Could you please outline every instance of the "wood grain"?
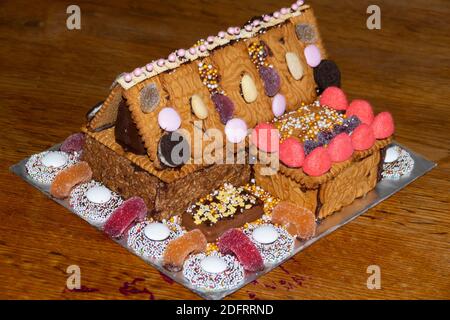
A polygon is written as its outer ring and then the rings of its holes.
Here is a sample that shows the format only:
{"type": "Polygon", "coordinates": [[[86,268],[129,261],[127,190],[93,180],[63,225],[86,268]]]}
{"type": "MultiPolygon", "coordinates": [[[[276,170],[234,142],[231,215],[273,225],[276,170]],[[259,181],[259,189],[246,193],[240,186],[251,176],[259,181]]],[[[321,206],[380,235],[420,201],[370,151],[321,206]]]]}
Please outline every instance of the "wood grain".
{"type": "MultiPolygon", "coordinates": [[[[76,1],[82,12],[82,30],[68,31],[65,26],[67,2],[43,1],[3,1],[0,5],[0,49],[2,72],[0,79],[0,148],[1,155],[0,186],[0,298],[17,299],[198,299],[196,295],[179,285],[166,280],[157,272],[78,218],[9,172],[9,166],[62,140],[80,127],[89,108],[106,97],[110,85],[116,75],[171,52],[174,48],[187,47],[199,38],[215,33],[229,25],[238,25],[255,15],[273,11],[288,5],[287,1],[260,0],[224,1],[109,1],[107,6],[98,1],[76,1]],[[66,268],[73,264],[80,265],[86,293],[65,291],[66,268]],[[153,293],[131,294],[133,287],[153,293]]],[[[377,112],[388,109],[393,113],[397,127],[397,140],[438,163],[437,168],[351,223],[318,242],[269,274],[233,294],[229,299],[359,299],[450,298],[450,209],[449,200],[450,180],[449,133],[450,105],[450,68],[449,8],[447,0],[420,1],[416,0],[378,1],[382,14],[382,30],[366,29],[366,8],[372,1],[341,1],[317,0],[312,2],[329,56],[337,62],[343,74],[343,86],[350,98],[365,98],[372,102],[377,112]],[[368,290],[366,267],[375,264],[382,268],[382,290],[368,290]]]]}

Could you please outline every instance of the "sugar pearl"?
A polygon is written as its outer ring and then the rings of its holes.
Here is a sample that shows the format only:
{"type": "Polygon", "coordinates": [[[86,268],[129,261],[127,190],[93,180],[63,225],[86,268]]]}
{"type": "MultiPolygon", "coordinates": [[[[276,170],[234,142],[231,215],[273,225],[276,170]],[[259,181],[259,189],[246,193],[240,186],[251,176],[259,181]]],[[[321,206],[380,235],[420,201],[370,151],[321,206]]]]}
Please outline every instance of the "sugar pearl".
{"type": "Polygon", "coordinates": [[[286,8],[282,8],[280,11],[282,15],[285,15],[290,11],[286,8]]]}
{"type": "Polygon", "coordinates": [[[157,65],[160,67],[163,67],[165,64],[165,60],[164,59],[160,59],[157,61],[157,65]]]}
{"type": "Polygon", "coordinates": [[[234,33],[234,28],[233,27],[229,27],[227,30],[227,33],[231,35],[235,34],[234,33]]]}
{"type": "Polygon", "coordinates": [[[132,77],[131,74],[128,73],[124,75],[124,79],[126,82],[130,82],[132,81],[132,77]]]}
{"type": "Polygon", "coordinates": [[[137,77],[138,77],[142,74],[142,70],[140,68],[136,68],[133,72],[133,74],[137,77]]]}
{"type": "Polygon", "coordinates": [[[215,39],[215,37],[213,36],[208,36],[207,39],[208,44],[209,43],[213,43],[215,39]]]}
{"type": "Polygon", "coordinates": [[[189,51],[190,54],[193,55],[196,53],[196,49],[194,48],[190,48],[189,51]]]}
{"type": "Polygon", "coordinates": [[[199,47],[199,51],[202,52],[203,52],[207,51],[207,47],[204,45],[200,45],[199,47]]]}
{"type": "Polygon", "coordinates": [[[273,13],[273,17],[277,19],[280,17],[280,12],[277,11],[273,13]]]}
{"type": "Polygon", "coordinates": [[[152,63],[148,63],[146,66],[146,70],[149,72],[152,72],[153,70],[153,64],[152,63]]]}
{"type": "Polygon", "coordinates": [[[254,20],[252,24],[255,28],[256,27],[260,25],[260,21],[258,20],[254,20]]]}
{"type": "Polygon", "coordinates": [[[235,35],[239,35],[241,30],[239,27],[235,27],[234,29],[234,33],[235,35]]]}
{"type": "Polygon", "coordinates": [[[281,94],[276,94],[273,99],[272,104],[272,108],[273,114],[277,117],[279,117],[284,114],[284,113],[286,109],[286,101],[285,97],[281,94]]]}
{"type": "Polygon", "coordinates": [[[218,34],[218,37],[223,39],[224,37],[225,39],[226,33],[224,31],[220,31],[218,34]]]}
{"type": "Polygon", "coordinates": [[[248,32],[251,32],[252,30],[252,26],[251,25],[247,25],[243,28],[248,32]]]}
{"type": "Polygon", "coordinates": [[[177,55],[180,57],[184,57],[186,52],[184,49],[180,49],[178,50],[177,51],[177,55]]]}
{"type": "Polygon", "coordinates": [[[171,53],[168,57],[169,62],[173,62],[172,63],[176,61],[176,55],[172,53],[172,55],[171,53]]]}

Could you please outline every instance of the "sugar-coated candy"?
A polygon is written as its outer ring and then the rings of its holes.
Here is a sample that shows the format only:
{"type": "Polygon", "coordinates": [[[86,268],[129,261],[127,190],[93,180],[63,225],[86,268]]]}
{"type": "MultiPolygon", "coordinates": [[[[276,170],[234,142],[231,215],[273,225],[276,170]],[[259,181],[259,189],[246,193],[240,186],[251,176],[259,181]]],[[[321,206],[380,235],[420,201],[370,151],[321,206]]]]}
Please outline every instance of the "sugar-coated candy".
{"type": "Polygon", "coordinates": [[[200,253],[205,251],[207,246],[207,241],[203,233],[199,229],[195,229],[184,234],[178,238],[173,240],[169,242],[164,253],[163,260],[163,264],[165,268],[171,271],[176,272],[181,270],[186,259],[190,254],[200,253]]]}
{"type": "Polygon", "coordinates": [[[281,83],[279,74],[278,73],[274,68],[263,66],[262,65],[259,69],[259,73],[262,80],[263,80],[265,92],[267,96],[272,97],[276,95],[279,92],[281,83]]]}
{"type": "Polygon", "coordinates": [[[394,133],[395,129],[394,122],[392,115],[388,112],[381,112],[375,117],[373,122],[372,125],[373,132],[376,139],[384,139],[390,136],[394,133]]]}
{"type": "Polygon", "coordinates": [[[222,94],[216,93],[211,96],[211,98],[215,106],[215,107],[219,114],[222,123],[225,124],[231,119],[232,119],[234,111],[234,105],[230,98],[222,94]]]}
{"type": "Polygon", "coordinates": [[[302,24],[298,24],[295,26],[296,34],[299,40],[305,43],[314,43],[316,40],[316,33],[314,28],[312,25],[304,23],[300,23],[302,24]]]}
{"type": "Polygon", "coordinates": [[[50,190],[51,195],[57,198],[62,199],[68,197],[72,188],[76,186],[77,184],[89,181],[92,177],[92,171],[87,162],[81,161],[59,172],[56,176],[51,185],[50,190]]]}
{"type": "Polygon", "coordinates": [[[359,99],[356,99],[351,102],[346,111],[347,118],[348,117],[350,117],[354,115],[358,117],[359,120],[363,123],[370,125],[372,122],[374,118],[373,110],[371,105],[368,101],[359,99]]]}
{"type": "Polygon", "coordinates": [[[365,124],[361,124],[354,130],[351,136],[353,148],[359,151],[366,150],[373,146],[373,145],[375,141],[375,137],[372,129],[370,125],[365,124]]]}
{"type": "Polygon", "coordinates": [[[354,150],[353,148],[352,141],[349,135],[345,133],[341,133],[333,138],[327,147],[327,151],[330,156],[331,162],[341,162],[349,159],[352,155],[354,150]]]}
{"type": "Polygon", "coordinates": [[[143,221],[146,217],[148,211],[145,203],[143,199],[139,197],[131,197],[125,201],[113,212],[111,216],[107,221],[104,227],[104,231],[110,236],[114,238],[120,238],[125,232],[133,223],[143,221]]]}
{"type": "Polygon", "coordinates": [[[307,174],[311,176],[319,176],[327,172],[331,167],[332,162],[326,148],[322,147],[318,147],[312,151],[308,156],[307,155],[303,164],[303,171],[307,174]]]}
{"type": "Polygon", "coordinates": [[[281,225],[292,235],[305,240],[310,238],[314,236],[316,231],[316,227],[315,216],[311,211],[303,207],[297,205],[291,202],[285,201],[280,201],[273,209],[271,219],[272,219],[272,223],[281,225]]]}
{"type": "Polygon", "coordinates": [[[164,107],[166,108],[161,109],[158,115],[158,122],[161,129],[171,132],[175,131],[180,127],[181,123],[181,119],[177,111],[173,108],[169,107],[164,107]]]}
{"type": "Polygon", "coordinates": [[[284,114],[284,113],[286,109],[286,98],[281,94],[276,94],[273,99],[272,104],[272,111],[275,117],[279,117],[284,114]]]}
{"type": "Polygon", "coordinates": [[[312,152],[314,149],[320,146],[318,142],[319,141],[311,140],[308,140],[304,141],[304,150],[305,156],[312,152]]]}
{"type": "Polygon", "coordinates": [[[303,145],[296,138],[290,137],[280,143],[279,150],[279,157],[282,163],[289,167],[298,168],[302,166],[305,158],[305,154],[303,145]]]}
{"type": "Polygon", "coordinates": [[[220,237],[218,241],[218,245],[219,249],[222,254],[234,254],[243,266],[245,270],[249,271],[254,272],[260,271],[264,269],[264,263],[260,253],[253,242],[244,234],[241,230],[233,228],[228,230],[220,237]]]}
{"type": "Polygon", "coordinates": [[[307,63],[310,67],[317,67],[320,63],[322,59],[320,50],[319,49],[316,45],[312,44],[309,45],[304,48],[304,53],[307,63]]]}
{"type": "Polygon", "coordinates": [[[333,131],[327,131],[329,130],[319,132],[317,137],[319,145],[322,146],[326,145],[333,139],[335,135],[333,131]]]}
{"type": "Polygon", "coordinates": [[[140,104],[142,112],[147,113],[149,113],[153,111],[159,104],[161,99],[160,100],[160,95],[158,89],[158,88],[155,83],[150,83],[141,90],[140,95],[140,104]]]}
{"type": "Polygon", "coordinates": [[[81,133],[76,133],[69,136],[62,144],[60,148],[61,151],[69,153],[77,152],[81,152],[84,146],[85,140],[85,134],[80,132],[81,133]]]}
{"type": "Polygon", "coordinates": [[[251,142],[255,145],[261,150],[267,152],[273,152],[278,150],[279,138],[279,132],[273,124],[267,123],[259,123],[253,130],[251,134],[251,142]]]}
{"type": "Polygon", "coordinates": [[[234,143],[239,143],[244,140],[247,135],[247,125],[245,121],[239,118],[233,118],[227,122],[225,126],[225,130],[224,130],[228,141],[234,143]]]}
{"type": "Polygon", "coordinates": [[[320,94],[327,88],[332,86],[339,87],[341,86],[341,74],[339,69],[335,62],[330,60],[322,60],[318,66],[314,68],[314,78],[318,88],[319,94],[320,94]]]}
{"type": "Polygon", "coordinates": [[[344,110],[346,109],[348,105],[348,101],[346,96],[344,92],[339,88],[334,86],[331,86],[324,90],[324,91],[321,96],[319,101],[321,105],[326,106],[327,106],[336,110],[344,110]]]}

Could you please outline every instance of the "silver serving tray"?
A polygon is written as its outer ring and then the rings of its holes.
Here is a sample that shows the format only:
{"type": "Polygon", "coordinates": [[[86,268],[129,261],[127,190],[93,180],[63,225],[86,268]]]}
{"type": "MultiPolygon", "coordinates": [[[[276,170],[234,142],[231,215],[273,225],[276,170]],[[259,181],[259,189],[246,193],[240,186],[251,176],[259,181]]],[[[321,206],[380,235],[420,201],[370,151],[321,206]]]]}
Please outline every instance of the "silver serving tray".
{"type": "MultiPolygon", "coordinates": [[[[415,163],[413,170],[409,175],[404,176],[397,180],[382,179],[373,190],[364,197],[356,200],[350,205],[321,221],[318,226],[316,236],[306,241],[301,241],[295,240],[294,250],[291,255],[279,263],[268,266],[262,271],[255,273],[247,274],[243,283],[239,286],[230,290],[216,291],[206,291],[192,286],[185,280],[182,272],[170,272],[163,268],[161,264],[154,260],[140,258],[170,278],[184,286],[205,299],[217,300],[233,293],[259,277],[269,272],[315,242],[339,228],[343,226],[379,203],[405,187],[412,182],[429,171],[437,165],[430,161],[395,142],[390,145],[397,145],[409,152],[415,163]]],[[[25,165],[28,159],[26,158],[11,167],[10,170],[38,189],[50,198],[63,206],[73,213],[67,200],[61,200],[53,198],[49,192],[49,186],[44,185],[37,183],[30,178],[26,171],[25,165]]],[[[114,240],[129,251],[134,254],[127,245],[125,238],[119,241],[114,240]]],[[[49,149],[50,150],[58,150],[59,144],[49,149]]]]}

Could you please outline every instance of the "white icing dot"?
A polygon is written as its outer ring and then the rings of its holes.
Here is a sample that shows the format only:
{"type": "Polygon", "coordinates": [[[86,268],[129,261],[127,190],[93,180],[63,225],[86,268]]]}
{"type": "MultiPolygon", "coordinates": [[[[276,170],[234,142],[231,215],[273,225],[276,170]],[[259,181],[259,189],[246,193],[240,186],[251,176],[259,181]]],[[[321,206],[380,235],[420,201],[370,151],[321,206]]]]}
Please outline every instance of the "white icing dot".
{"type": "Polygon", "coordinates": [[[387,149],[386,152],[384,161],[388,163],[396,161],[400,155],[399,149],[396,147],[391,147],[387,149]]]}
{"type": "Polygon", "coordinates": [[[275,228],[269,225],[263,225],[265,226],[261,226],[254,229],[252,235],[253,239],[258,242],[264,244],[269,244],[274,242],[278,239],[279,235],[279,234],[275,228]]]}
{"type": "Polygon", "coordinates": [[[170,230],[165,224],[156,222],[155,223],[151,223],[147,225],[144,229],[144,233],[147,238],[154,241],[162,241],[168,238],[170,234],[170,230]]]}
{"type": "Polygon", "coordinates": [[[226,270],[227,269],[227,265],[225,261],[219,257],[215,256],[208,256],[202,260],[200,264],[203,270],[210,273],[220,273],[226,270]]]}
{"type": "Polygon", "coordinates": [[[43,157],[41,161],[44,166],[49,167],[53,167],[57,168],[62,166],[66,164],[68,160],[68,158],[64,153],[53,151],[55,152],[49,152],[43,157]]]}
{"type": "Polygon", "coordinates": [[[86,196],[89,201],[94,203],[101,204],[108,202],[111,198],[112,196],[111,191],[107,188],[103,186],[95,186],[91,188],[86,192],[86,196]]]}

